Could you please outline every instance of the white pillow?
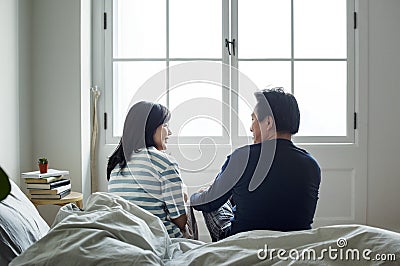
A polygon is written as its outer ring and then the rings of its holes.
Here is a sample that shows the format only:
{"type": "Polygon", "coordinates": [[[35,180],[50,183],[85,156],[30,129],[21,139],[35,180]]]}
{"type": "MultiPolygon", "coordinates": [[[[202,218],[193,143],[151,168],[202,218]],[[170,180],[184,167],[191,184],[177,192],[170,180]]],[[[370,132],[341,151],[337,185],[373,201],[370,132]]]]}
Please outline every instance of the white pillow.
{"type": "Polygon", "coordinates": [[[43,236],[49,231],[49,227],[40,215],[34,206],[26,196],[14,182],[10,179],[11,187],[11,192],[4,200],[0,202],[0,251],[0,265],[7,265],[12,259],[20,254],[43,236]]]}

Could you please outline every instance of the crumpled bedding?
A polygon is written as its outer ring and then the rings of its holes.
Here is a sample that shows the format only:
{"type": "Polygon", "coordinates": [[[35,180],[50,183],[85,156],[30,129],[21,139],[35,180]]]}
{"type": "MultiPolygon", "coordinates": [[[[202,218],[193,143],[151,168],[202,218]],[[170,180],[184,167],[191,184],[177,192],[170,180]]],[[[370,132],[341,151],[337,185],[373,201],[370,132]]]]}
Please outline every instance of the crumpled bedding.
{"type": "Polygon", "coordinates": [[[39,239],[45,235],[46,235],[50,228],[40,215],[32,203],[12,180],[10,180],[11,188],[11,192],[4,200],[0,202],[0,265],[6,265],[14,258],[19,255],[39,239]]]}
{"type": "Polygon", "coordinates": [[[393,254],[398,264],[400,260],[400,234],[377,228],[359,225],[343,225],[322,227],[310,230],[293,232],[281,232],[261,230],[240,233],[215,243],[205,243],[200,241],[184,239],[170,239],[161,221],[157,217],[135,205],[117,196],[107,193],[99,192],[91,195],[84,212],[70,205],[62,207],[49,233],[12,261],[10,265],[171,265],[332,265],[377,265],[381,264],[396,265],[392,256],[388,259],[389,255],[393,254]],[[384,254],[386,261],[376,259],[376,255],[384,254]],[[360,258],[357,259],[356,248],[360,258]]]}

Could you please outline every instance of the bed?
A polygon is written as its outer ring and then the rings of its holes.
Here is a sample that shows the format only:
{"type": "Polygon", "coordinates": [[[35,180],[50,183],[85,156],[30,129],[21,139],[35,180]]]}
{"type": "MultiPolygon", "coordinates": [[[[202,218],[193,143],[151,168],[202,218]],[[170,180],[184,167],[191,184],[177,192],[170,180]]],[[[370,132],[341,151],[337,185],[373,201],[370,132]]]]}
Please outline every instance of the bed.
{"type": "Polygon", "coordinates": [[[0,265],[7,265],[12,259],[20,254],[38,240],[48,233],[49,227],[40,215],[34,206],[16,184],[10,179],[10,194],[0,202],[0,265]]]}
{"type": "Polygon", "coordinates": [[[293,232],[280,232],[263,230],[240,233],[215,243],[205,243],[197,240],[181,239],[170,239],[161,221],[155,216],[135,205],[113,194],[98,192],[90,196],[83,211],[71,203],[61,208],[49,232],[12,261],[9,265],[170,265],[310,265],[379,265],[384,264],[393,265],[400,263],[400,233],[362,225],[342,225],[322,227],[310,230],[293,232]]]}

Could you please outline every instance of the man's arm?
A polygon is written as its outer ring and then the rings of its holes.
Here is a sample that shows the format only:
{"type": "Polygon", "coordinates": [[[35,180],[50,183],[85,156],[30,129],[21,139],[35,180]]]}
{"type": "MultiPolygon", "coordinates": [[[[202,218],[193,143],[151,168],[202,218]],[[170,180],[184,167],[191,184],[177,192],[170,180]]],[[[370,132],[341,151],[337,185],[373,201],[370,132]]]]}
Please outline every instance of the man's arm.
{"type": "Polygon", "coordinates": [[[199,211],[210,212],[216,210],[226,203],[231,196],[233,192],[233,188],[244,172],[247,164],[248,157],[242,155],[248,154],[246,149],[241,148],[240,151],[237,150],[229,156],[222,167],[220,172],[216,178],[211,186],[206,190],[202,192],[195,193],[191,196],[190,200],[191,204],[195,209],[199,211]]]}
{"type": "Polygon", "coordinates": [[[182,214],[182,215],[174,219],[171,219],[172,222],[179,227],[182,232],[186,231],[185,230],[185,226],[187,222],[187,216],[186,214],[182,214]]]}
{"type": "Polygon", "coordinates": [[[232,193],[230,191],[226,193],[219,198],[210,202],[202,204],[197,205],[195,204],[199,204],[196,202],[203,202],[206,200],[203,200],[209,198],[208,194],[210,194],[207,189],[206,191],[195,193],[191,196],[191,204],[195,210],[207,212],[211,212],[216,210],[222,206],[223,204],[227,202],[232,193]]]}

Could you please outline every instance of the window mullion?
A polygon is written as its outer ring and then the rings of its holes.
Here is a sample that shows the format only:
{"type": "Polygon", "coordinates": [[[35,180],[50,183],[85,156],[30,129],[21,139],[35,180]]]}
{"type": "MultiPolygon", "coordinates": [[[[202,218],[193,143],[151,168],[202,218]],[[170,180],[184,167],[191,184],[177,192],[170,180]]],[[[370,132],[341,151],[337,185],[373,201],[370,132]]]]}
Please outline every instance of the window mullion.
{"type": "Polygon", "coordinates": [[[104,58],[105,70],[104,74],[105,90],[105,112],[108,113],[107,119],[108,127],[106,131],[106,143],[116,143],[118,138],[113,136],[114,128],[114,117],[115,107],[116,103],[114,98],[113,83],[113,74],[114,70],[113,59],[113,42],[114,22],[114,18],[116,10],[113,10],[113,2],[110,0],[104,0],[104,12],[107,13],[107,29],[103,29],[104,43],[105,43],[104,50],[104,58]]]}
{"type": "Polygon", "coordinates": [[[222,33],[221,40],[222,62],[222,94],[222,123],[227,126],[229,132],[223,131],[222,133],[223,137],[228,138],[231,133],[230,124],[231,126],[230,111],[230,90],[231,84],[229,67],[230,63],[230,59],[225,47],[225,39],[230,39],[230,31],[229,27],[230,23],[229,19],[230,17],[229,0],[222,0],[222,33]]]}
{"type": "Polygon", "coordinates": [[[291,0],[291,93],[294,95],[294,57],[294,0],[291,0]]]}
{"type": "Polygon", "coordinates": [[[239,47],[240,43],[238,40],[238,0],[231,0],[231,6],[230,10],[231,14],[231,29],[230,27],[231,33],[230,40],[235,39],[235,43],[236,47],[235,46],[236,53],[230,56],[231,60],[231,70],[230,72],[231,78],[231,135],[234,146],[238,141],[239,131],[238,133],[239,117],[239,76],[238,67],[239,69],[238,63],[239,47]]]}
{"type": "Polygon", "coordinates": [[[170,73],[169,69],[170,65],[169,50],[169,0],[166,0],[166,69],[167,67],[166,74],[166,103],[168,108],[170,108],[170,73]]]}

